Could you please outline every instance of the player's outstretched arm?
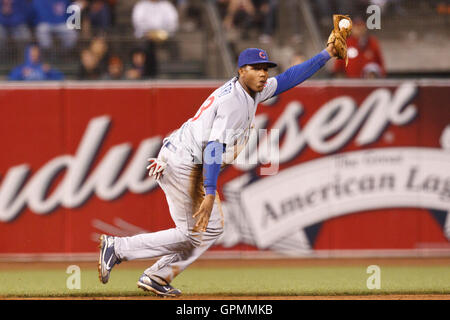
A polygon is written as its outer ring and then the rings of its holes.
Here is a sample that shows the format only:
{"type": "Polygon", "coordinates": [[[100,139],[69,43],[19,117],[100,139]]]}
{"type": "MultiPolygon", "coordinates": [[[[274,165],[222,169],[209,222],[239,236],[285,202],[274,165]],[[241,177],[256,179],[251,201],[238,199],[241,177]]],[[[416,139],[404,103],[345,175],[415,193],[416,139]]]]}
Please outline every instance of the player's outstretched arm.
{"type": "Polygon", "coordinates": [[[328,53],[329,53],[330,57],[337,57],[338,54],[336,48],[335,48],[333,43],[329,43],[325,49],[328,53]]]}
{"type": "Polygon", "coordinates": [[[308,60],[300,64],[294,66],[288,69],[284,72],[276,76],[275,77],[277,81],[277,88],[273,96],[275,96],[284,92],[298,85],[309,78],[313,75],[324,66],[329,59],[336,56],[336,50],[331,42],[325,49],[315,56],[308,60]]]}

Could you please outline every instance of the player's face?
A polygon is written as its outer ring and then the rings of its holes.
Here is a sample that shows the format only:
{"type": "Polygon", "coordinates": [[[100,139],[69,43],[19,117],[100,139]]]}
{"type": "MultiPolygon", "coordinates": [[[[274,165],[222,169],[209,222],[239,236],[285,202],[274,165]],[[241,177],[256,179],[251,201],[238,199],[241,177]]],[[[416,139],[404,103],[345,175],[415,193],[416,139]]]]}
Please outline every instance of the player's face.
{"type": "Polygon", "coordinates": [[[261,64],[247,65],[239,69],[239,74],[241,85],[242,83],[244,87],[250,94],[260,92],[264,89],[264,86],[268,78],[268,68],[269,70],[268,64],[263,63],[261,64]]]}

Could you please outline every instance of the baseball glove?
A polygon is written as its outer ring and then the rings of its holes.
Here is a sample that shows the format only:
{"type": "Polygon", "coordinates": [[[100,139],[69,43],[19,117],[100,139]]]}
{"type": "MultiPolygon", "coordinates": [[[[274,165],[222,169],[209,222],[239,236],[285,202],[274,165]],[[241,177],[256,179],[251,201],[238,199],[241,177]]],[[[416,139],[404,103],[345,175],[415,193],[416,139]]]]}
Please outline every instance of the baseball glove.
{"type": "Polygon", "coordinates": [[[351,34],[352,28],[352,22],[351,18],[347,15],[341,15],[335,14],[337,15],[333,15],[333,20],[334,28],[331,33],[328,39],[327,44],[333,43],[336,50],[338,59],[345,59],[347,67],[348,62],[347,49],[347,45],[346,41],[348,36],[351,34]],[[345,19],[349,21],[340,25],[341,20],[345,19]]]}

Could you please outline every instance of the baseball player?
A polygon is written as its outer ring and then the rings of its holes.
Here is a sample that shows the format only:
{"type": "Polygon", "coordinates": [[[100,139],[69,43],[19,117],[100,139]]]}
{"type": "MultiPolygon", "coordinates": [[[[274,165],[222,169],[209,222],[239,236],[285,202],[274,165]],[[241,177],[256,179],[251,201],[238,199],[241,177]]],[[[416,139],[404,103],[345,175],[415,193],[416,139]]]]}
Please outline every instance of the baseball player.
{"type": "Polygon", "coordinates": [[[238,75],[214,91],[205,101],[194,116],[188,120],[177,130],[163,140],[163,145],[156,159],[149,159],[149,175],[155,177],[165,194],[171,215],[176,227],[166,230],[127,237],[100,236],[99,278],[103,284],[108,282],[112,268],[123,261],[138,259],[162,257],[144,272],[137,282],[138,287],[144,290],[153,292],[160,296],[179,296],[181,291],[169,285],[173,279],[212,246],[222,233],[224,224],[219,197],[216,191],[216,184],[221,166],[228,164],[235,158],[247,141],[258,104],[299,84],[313,75],[332,57],[337,55],[334,45],[330,43],[323,51],[301,64],[294,66],[274,77],[268,78],[268,69],[277,65],[269,59],[265,50],[254,48],[245,49],[240,55],[238,61],[238,75]]]}

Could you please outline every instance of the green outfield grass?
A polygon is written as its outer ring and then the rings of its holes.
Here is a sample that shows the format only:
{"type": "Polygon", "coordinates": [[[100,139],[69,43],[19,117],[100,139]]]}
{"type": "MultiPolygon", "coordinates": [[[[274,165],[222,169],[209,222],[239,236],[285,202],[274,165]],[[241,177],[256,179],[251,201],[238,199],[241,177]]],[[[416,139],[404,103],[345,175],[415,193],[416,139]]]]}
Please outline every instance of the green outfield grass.
{"type": "MultiPolygon", "coordinates": [[[[370,274],[365,273],[367,266],[354,266],[348,267],[340,266],[319,267],[285,267],[231,268],[191,268],[186,270],[173,281],[173,285],[182,290],[184,295],[219,295],[228,296],[251,295],[271,296],[316,295],[354,295],[377,294],[450,294],[450,268],[443,266],[404,267],[394,266],[381,267],[381,289],[368,290],[366,282],[370,274]]],[[[37,297],[83,296],[139,296],[148,294],[137,288],[136,283],[143,269],[132,269],[122,265],[115,268],[107,285],[100,284],[96,269],[81,269],[81,289],[68,290],[66,283],[69,276],[65,269],[45,270],[0,270],[0,296],[37,297]]]]}

